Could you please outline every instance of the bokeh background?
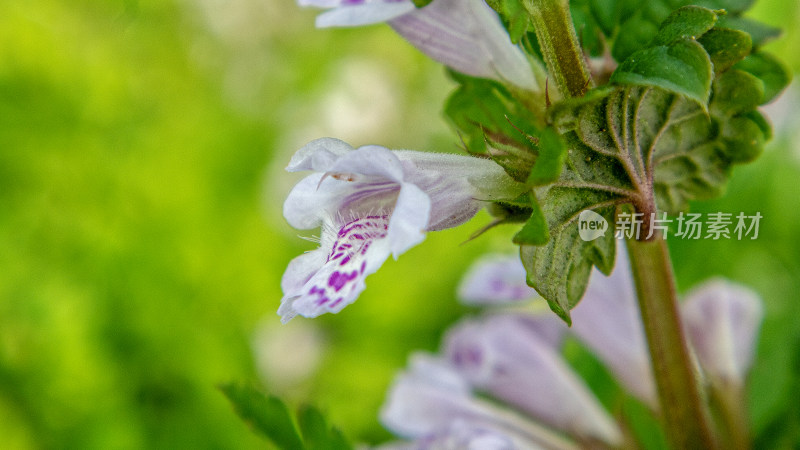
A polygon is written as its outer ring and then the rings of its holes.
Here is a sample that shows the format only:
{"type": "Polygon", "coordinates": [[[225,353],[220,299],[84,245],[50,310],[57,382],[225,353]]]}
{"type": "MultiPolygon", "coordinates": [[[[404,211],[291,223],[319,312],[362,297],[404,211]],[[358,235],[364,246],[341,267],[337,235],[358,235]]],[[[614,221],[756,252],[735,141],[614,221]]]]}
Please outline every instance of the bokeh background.
{"type": "MultiPolygon", "coordinates": [[[[299,9],[292,0],[32,0],[0,2],[0,449],[269,448],[238,419],[216,385],[230,381],[250,381],[295,403],[310,402],[320,407],[353,441],[375,443],[390,439],[376,418],[387,386],[412,349],[434,350],[445,327],[469,311],[456,302],[455,287],[468,264],[486,250],[513,251],[507,241],[513,230],[498,229],[465,244],[470,234],[490,221],[484,213],[462,228],[430,234],[426,241],[369,278],[367,291],[341,314],[280,325],[276,311],[281,295],[279,280],[289,259],[315,246],[282,220],[282,200],[299,176],[282,172],[292,152],[314,137],[335,136],[356,146],[375,143],[395,148],[458,152],[457,140],[440,113],[451,86],[441,67],[423,57],[383,25],[351,30],[314,30],[314,11],[299,9]]],[[[766,315],[749,393],[749,407],[759,445],[788,449],[800,442],[800,149],[799,91],[793,88],[769,110],[777,129],[774,141],[757,163],[737,169],[724,198],[694,204],[695,211],[763,214],[757,241],[670,241],[681,291],[718,274],[752,286],[765,298],[766,315]]],[[[787,30],[782,40],[769,45],[797,73],[800,68],[800,6],[796,0],[763,0],[751,15],[787,30]]]]}

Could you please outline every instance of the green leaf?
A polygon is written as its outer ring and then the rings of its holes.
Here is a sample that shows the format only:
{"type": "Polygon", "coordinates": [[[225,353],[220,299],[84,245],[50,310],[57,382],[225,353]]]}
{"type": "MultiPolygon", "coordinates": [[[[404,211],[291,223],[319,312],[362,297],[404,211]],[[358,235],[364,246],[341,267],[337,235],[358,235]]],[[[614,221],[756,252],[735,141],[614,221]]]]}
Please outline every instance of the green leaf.
{"type": "Polygon", "coordinates": [[[581,211],[590,209],[601,215],[608,223],[613,224],[616,196],[604,192],[588,189],[561,187],[554,187],[548,190],[543,202],[543,211],[549,230],[550,238],[545,245],[522,245],[520,251],[521,258],[528,274],[528,284],[547,300],[551,310],[564,320],[567,324],[571,324],[570,311],[578,303],[586,289],[592,266],[596,265],[609,274],[613,266],[615,249],[614,234],[611,225],[603,236],[593,241],[585,241],[580,238],[579,231],[578,217],[581,211]]]}
{"type": "Polygon", "coordinates": [[[741,13],[749,9],[754,4],[755,0],[697,0],[695,1],[683,2],[684,4],[688,3],[692,3],[712,9],[723,9],[731,13],[735,13],[736,14],[741,13]]]}
{"type": "Polygon", "coordinates": [[[512,242],[518,245],[543,245],[548,241],[549,237],[548,225],[543,213],[538,203],[534,200],[531,204],[531,211],[528,219],[520,231],[513,237],[512,242]]]}
{"type": "Polygon", "coordinates": [[[709,9],[697,6],[685,6],[675,11],[662,22],[656,35],[650,45],[651,46],[665,45],[677,40],[686,39],[695,39],[701,36],[713,27],[717,20],[717,14],[713,11],[709,9]]]}
{"type": "Polygon", "coordinates": [[[487,4],[495,10],[500,15],[504,22],[509,33],[512,43],[519,43],[522,37],[527,31],[530,24],[530,18],[528,12],[520,0],[487,0],[487,4]]]}
{"type": "MultiPolygon", "coordinates": [[[[609,31],[615,28],[606,28],[606,39],[613,41],[612,54],[617,61],[623,61],[635,52],[652,45],[652,41],[659,32],[661,24],[673,13],[673,9],[693,5],[709,8],[711,10],[725,10],[726,14],[718,18],[716,26],[736,29],[753,34],[754,46],[761,45],[765,41],[775,36],[776,29],[750,19],[744,19],[740,15],[751,6],[752,0],[708,0],[704,1],[682,0],[660,0],[640,1],[618,0],[613,3],[624,4],[624,10],[618,21],[617,30],[615,34],[609,31]]],[[[694,37],[699,38],[702,33],[697,33],[694,37]]],[[[600,14],[595,11],[595,17],[600,14]]]]}
{"type": "Polygon", "coordinates": [[[766,104],[776,98],[791,81],[791,74],[787,68],[778,60],[770,54],[763,52],[757,52],[748,56],[733,67],[752,74],[763,82],[764,86],[764,94],[760,104],[766,104]]]}
{"type": "Polygon", "coordinates": [[[287,407],[279,398],[272,396],[267,397],[253,387],[234,384],[227,384],[220,387],[221,391],[227,396],[237,414],[257,432],[266,437],[279,447],[283,449],[304,449],[303,443],[298,433],[293,420],[287,407]]]}
{"type": "Polygon", "coordinates": [[[330,427],[322,414],[315,408],[309,405],[306,405],[301,407],[298,413],[298,420],[305,444],[305,448],[316,450],[347,450],[352,448],[338,429],[330,427]]]}
{"type": "Polygon", "coordinates": [[[612,75],[611,82],[626,85],[653,86],[687,96],[705,106],[709,99],[712,77],[712,66],[709,56],[700,44],[691,39],[684,38],[672,42],[667,45],[661,45],[644,49],[636,52],[623,62],[612,75]]]}
{"type": "Polygon", "coordinates": [[[746,33],[751,36],[752,44],[752,48],[757,48],[781,35],[781,29],[773,27],[749,18],[727,15],[720,18],[717,26],[721,28],[726,28],[738,30],[746,33]]]}
{"type": "Polygon", "coordinates": [[[730,117],[748,112],[756,109],[760,104],[764,96],[764,86],[763,82],[751,74],[741,70],[733,69],[721,75],[714,83],[714,94],[711,111],[714,115],[722,117],[730,117]]]}
{"type": "Polygon", "coordinates": [[[576,305],[584,292],[592,265],[607,273],[613,265],[613,231],[591,241],[585,241],[581,236],[578,223],[582,211],[591,210],[601,215],[612,228],[616,206],[628,204],[648,210],[675,213],[686,209],[690,200],[708,198],[721,194],[733,164],[750,160],[759,154],[768,135],[768,124],[755,109],[761,96],[761,83],[753,76],[734,68],[722,74],[714,85],[714,93],[707,111],[696,100],[656,87],[623,87],[590,91],[585,98],[559,103],[551,108],[550,119],[569,149],[565,166],[558,180],[551,185],[536,190],[550,237],[546,244],[541,244],[540,218],[532,216],[515,239],[521,246],[522,260],[528,274],[528,281],[548,302],[552,310],[569,323],[569,310],[576,305]],[[653,196],[656,205],[642,203],[653,196]]]}
{"type": "Polygon", "coordinates": [[[559,134],[551,128],[546,128],[537,135],[538,143],[537,147],[538,155],[526,180],[528,186],[541,186],[549,184],[557,180],[563,167],[566,156],[566,146],[559,134]]]}
{"type": "Polygon", "coordinates": [[[445,114],[457,128],[469,152],[479,154],[487,154],[487,140],[493,144],[513,146],[520,151],[527,151],[532,145],[525,134],[537,134],[533,125],[536,121],[531,112],[501,84],[491,80],[470,77],[450,72],[451,77],[461,84],[447,100],[445,107],[445,114]]]}
{"type": "Polygon", "coordinates": [[[735,64],[745,58],[750,52],[752,48],[752,41],[750,35],[742,31],[723,28],[715,28],[702,35],[698,41],[704,48],[708,54],[714,67],[714,71],[718,74],[727,70],[735,64]]]}

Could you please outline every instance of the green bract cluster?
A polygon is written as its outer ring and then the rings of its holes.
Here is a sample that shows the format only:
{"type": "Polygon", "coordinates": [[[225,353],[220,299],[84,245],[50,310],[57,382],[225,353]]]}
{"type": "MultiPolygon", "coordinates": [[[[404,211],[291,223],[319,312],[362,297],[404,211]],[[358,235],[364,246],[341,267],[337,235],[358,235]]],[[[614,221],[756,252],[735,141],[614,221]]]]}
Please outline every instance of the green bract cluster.
{"type": "MultiPolygon", "coordinates": [[[[760,50],[762,43],[778,35],[777,30],[741,16],[752,1],[702,1],[700,6],[687,6],[685,1],[577,0],[570,5],[592,73],[594,86],[583,97],[560,100],[552,88],[541,94],[511,91],[494,81],[452,75],[460,85],[448,101],[445,112],[457,128],[469,152],[492,158],[514,178],[531,188],[524,196],[495,204],[490,210],[497,218],[496,223],[525,222],[513,241],[521,246],[521,255],[530,283],[565,321],[583,294],[593,265],[606,274],[614,268],[615,248],[613,232],[590,242],[580,239],[576,223],[582,210],[592,210],[613,224],[619,208],[631,208],[646,219],[653,214],[673,214],[687,209],[691,200],[709,198],[720,195],[734,165],[755,160],[771,133],[769,124],[757,108],[775,98],[789,82],[789,73],[775,58],[760,50]]],[[[502,17],[513,40],[522,44],[532,58],[541,58],[535,36],[531,31],[528,0],[497,0],[488,2],[502,17]]]]}

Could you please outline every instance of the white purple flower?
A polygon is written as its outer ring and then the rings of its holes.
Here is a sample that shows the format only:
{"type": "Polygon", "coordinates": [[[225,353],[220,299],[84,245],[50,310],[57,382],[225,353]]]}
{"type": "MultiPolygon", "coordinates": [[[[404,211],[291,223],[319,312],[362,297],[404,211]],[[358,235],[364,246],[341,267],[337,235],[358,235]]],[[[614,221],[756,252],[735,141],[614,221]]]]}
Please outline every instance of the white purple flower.
{"type": "Polygon", "coordinates": [[[474,388],[518,409],[544,424],[566,432],[583,442],[601,441],[613,446],[621,443],[621,432],[584,383],[569,367],[559,354],[560,340],[551,333],[554,326],[563,332],[563,328],[556,317],[548,314],[535,318],[522,315],[491,316],[485,319],[465,321],[449,331],[446,336],[443,352],[450,363],[474,388]]]}
{"type": "MultiPolygon", "coordinates": [[[[617,266],[609,278],[595,269],[582,300],[572,312],[573,325],[569,330],[597,355],[631,393],[652,407],[657,406],[657,397],[643,327],[638,310],[626,252],[619,251],[617,266]]],[[[508,305],[539,298],[535,291],[526,284],[526,273],[517,255],[487,255],[474,263],[463,280],[459,289],[459,295],[465,303],[473,305],[508,305]]]]}
{"type": "Polygon", "coordinates": [[[494,10],[483,0],[436,0],[421,8],[416,8],[410,0],[299,0],[300,6],[312,6],[329,9],[318,16],[316,23],[318,27],[343,26],[358,26],[386,21],[403,37],[429,57],[467,75],[494,79],[504,83],[509,83],[525,90],[537,92],[541,89],[534,74],[533,64],[518,47],[512,44],[508,34],[494,10]]]}
{"type": "Polygon", "coordinates": [[[287,169],[292,172],[309,170],[315,172],[301,180],[288,195],[284,205],[284,215],[291,226],[300,229],[312,229],[321,226],[320,247],[291,260],[282,280],[283,298],[278,312],[285,323],[298,314],[312,318],[327,312],[337,312],[354,301],[365,287],[364,278],[379,268],[390,254],[396,257],[423,240],[426,232],[452,227],[466,222],[479,210],[484,202],[519,194],[520,186],[508,177],[501,168],[489,160],[456,155],[390,150],[377,146],[367,146],[355,149],[340,140],[324,138],[309,143],[293,156],[287,169]]]}
{"type": "Polygon", "coordinates": [[[757,294],[750,289],[721,279],[716,279],[707,282],[691,291],[681,309],[685,329],[695,353],[704,372],[709,379],[723,388],[729,386],[737,388],[741,386],[752,363],[759,328],[763,315],[763,307],[757,294]]]}
{"type": "MultiPolygon", "coordinates": [[[[506,312],[460,322],[446,334],[440,356],[414,356],[407,371],[400,375],[392,387],[381,417],[388,429],[411,442],[385,447],[396,449],[438,449],[485,448],[510,449],[592,447],[616,447],[624,443],[621,430],[585,385],[563,360],[559,352],[567,327],[554,316],[520,312],[506,312]],[[566,441],[543,429],[543,425],[567,434],[572,440],[566,441]]],[[[713,388],[732,390],[734,401],[741,401],[740,389],[753,358],[754,344],[762,313],[760,301],[752,291],[722,280],[714,280],[693,291],[681,307],[689,339],[702,369],[713,388]]],[[[655,409],[657,400],[626,254],[620,251],[618,265],[610,278],[595,273],[586,294],[574,312],[572,332],[597,354],[628,389],[655,409]]],[[[496,306],[503,298],[517,305],[524,294],[513,278],[500,276],[498,269],[508,270],[524,281],[524,272],[513,268],[504,257],[493,256],[480,259],[462,285],[461,292],[471,297],[472,301],[496,306]],[[497,282],[478,282],[469,278],[482,276],[497,282]]]]}
{"type": "Polygon", "coordinates": [[[475,396],[469,383],[457,370],[442,359],[431,355],[418,353],[411,356],[409,369],[398,376],[390,389],[389,396],[381,412],[381,421],[391,431],[402,438],[415,441],[409,446],[392,446],[392,448],[436,449],[459,449],[471,447],[450,445],[459,442],[475,445],[480,442],[489,442],[499,449],[527,449],[536,448],[567,449],[578,448],[557,434],[516,412],[475,396]]]}
{"type": "MultiPolygon", "coordinates": [[[[658,409],[658,399],[642,322],[639,311],[627,253],[620,247],[614,272],[607,277],[595,269],[581,301],[572,312],[573,325],[570,329],[609,369],[626,389],[653,409],[658,409]]],[[[746,288],[720,279],[708,282],[689,293],[681,309],[688,338],[703,371],[714,383],[741,386],[752,361],[759,325],[763,314],[760,300],[754,292],[746,288]]],[[[526,286],[524,269],[515,255],[494,255],[482,258],[474,264],[461,284],[459,295],[467,304],[492,306],[518,304],[538,297],[533,289],[526,286]]]]}

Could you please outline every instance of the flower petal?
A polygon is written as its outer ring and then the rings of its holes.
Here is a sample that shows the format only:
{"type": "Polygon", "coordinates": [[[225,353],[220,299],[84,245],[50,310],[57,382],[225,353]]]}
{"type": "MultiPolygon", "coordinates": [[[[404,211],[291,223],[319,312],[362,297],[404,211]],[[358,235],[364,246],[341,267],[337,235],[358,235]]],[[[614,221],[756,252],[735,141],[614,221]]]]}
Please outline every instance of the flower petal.
{"type": "Polygon", "coordinates": [[[411,357],[410,369],[398,376],[390,390],[389,397],[381,412],[381,421],[385,426],[398,435],[408,438],[425,438],[443,434],[455,423],[461,423],[472,428],[480,427],[506,437],[513,442],[516,448],[536,448],[540,446],[548,448],[572,448],[572,445],[548,430],[529,421],[510,410],[506,410],[472,396],[468,384],[442,360],[423,354],[416,354],[411,357]]]}
{"type": "MultiPolygon", "coordinates": [[[[355,300],[364,289],[366,276],[376,271],[388,257],[390,253],[388,242],[386,238],[390,219],[385,216],[367,216],[350,221],[338,229],[330,247],[323,247],[319,250],[329,252],[324,263],[300,288],[285,291],[278,314],[282,316],[282,322],[287,322],[298,314],[307,317],[315,317],[325,313],[336,313],[355,300]]],[[[284,275],[294,282],[285,284],[290,288],[297,286],[296,275],[284,275]]],[[[296,266],[301,266],[307,261],[300,261],[296,266]]]]}
{"type": "Polygon", "coordinates": [[[328,172],[381,177],[392,181],[399,182],[403,180],[403,168],[398,157],[392,151],[380,146],[372,145],[361,147],[357,149],[339,156],[332,165],[328,168],[328,172]]]}
{"type": "Polygon", "coordinates": [[[500,166],[489,160],[467,156],[439,153],[431,153],[399,150],[394,152],[403,163],[405,180],[418,186],[431,198],[432,205],[431,214],[427,229],[432,231],[450,228],[464,223],[473,217],[483,205],[484,201],[517,197],[525,187],[513,181],[500,166]]]}
{"type": "Polygon", "coordinates": [[[539,296],[534,289],[528,286],[526,282],[526,272],[517,255],[507,255],[491,254],[483,257],[473,263],[464,277],[458,289],[458,295],[463,303],[475,306],[487,306],[511,304],[530,300],[539,296]]]}
{"type": "Polygon", "coordinates": [[[626,388],[634,395],[653,408],[657,408],[658,400],[650,362],[646,339],[636,297],[627,254],[624,248],[618,246],[616,266],[609,277],[595,269],[582,299],[572,312],[573,323],[572,330],[586,346],[590,348],[626,388]]]}
{"type": "Polygon", "coordinates": [[[320,172],[327,172],[336,160],[342,156],[353,150],[353,147],[343,141],[333,138],[321,138],[310,142],[297,151],[292,157],[286,170],[290,172],[312,170],[320,172]]]}
{"type": "Polygon", "coordinates": [[[472,76],[496,79],[502,82],[508,82],[527,90],[539,91],[530,63],[522,51],[511,43],[509,36],[495,12],[482,0],[435,0],[428,5],[393,19],[389,23],[397,32],[428,56],[458,71],[472,76]]]}
{"type": "Polygon", "coordinates": [[[367,25],[388,21],[412,11],[416,8],[410,0],[367,0],[362,2],[340,1],[339,6],[318,16],[316,20],[316,26],[319,28],[332,27],[347,27],[367,25]]]}
{"type": "Polygon", "coordinates": [[[760,323],[763,317],[763,308],[757,293],[747,288],[719,278],[705,283],[691,292],[682,306],[682,314],[689,338],[702,368],[711,379],[737,385],[741,385],[752,362],[760,323]]]}
{"type": "Polygon", "coordinates": [[[554,348],[546,342],[535,332],[520,322],[501,317],[491,317],[482,321],[468,321],[451,330],[446,337],[444,354],[475,387],[526,412],[539,421],[570,433],[583,439],[598,439],[612,445],[620,444],[622,437],[620,431],[586,386],[565,363],[554,348]]]}
{"type": "Polygon", "coordinates": [[[431,200],[426,193],[412,183],[403,183],[389,225],[389,247],[395,258],[413,246],[423,241],[431,210],[431,200]]]}

